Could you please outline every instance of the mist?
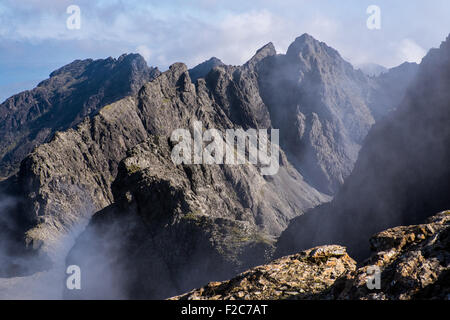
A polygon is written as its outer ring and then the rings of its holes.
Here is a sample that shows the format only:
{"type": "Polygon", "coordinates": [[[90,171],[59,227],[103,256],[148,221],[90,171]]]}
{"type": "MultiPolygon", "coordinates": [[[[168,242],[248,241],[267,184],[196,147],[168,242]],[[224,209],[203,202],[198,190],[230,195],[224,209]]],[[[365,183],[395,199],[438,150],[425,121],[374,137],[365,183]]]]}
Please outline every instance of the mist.
{"type": "Polygon", "coordinates": [[[81,220],[71,228],[71,231],[67,234],[58,238],[53,244],[51,252],[51,256],[43,253],[34,252],[33,250],[24,248],[23,235],[18,234],[20,231],[16,220],[10,215],[15,212],[20,199],[12,196],[3,194],[0,197],[0,271],[0,299],[27,300],[39,299],[51,300],[63,298],[63,287],[66,277],[65,270],[66,272],[65,258],[70,249],[74,244],[77,237],[85,227],[88,221],[87,219],[81,220]]]}

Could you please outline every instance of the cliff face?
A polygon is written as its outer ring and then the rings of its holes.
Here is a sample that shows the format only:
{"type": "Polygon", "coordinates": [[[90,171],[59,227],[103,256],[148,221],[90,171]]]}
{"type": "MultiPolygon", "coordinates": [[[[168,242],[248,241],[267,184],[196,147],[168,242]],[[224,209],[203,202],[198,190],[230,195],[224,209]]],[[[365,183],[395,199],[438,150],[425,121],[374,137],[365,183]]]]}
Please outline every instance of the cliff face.
{"type": "Polygon", "coordinates": [[[368,95],[371,90],[369,80],[362,72],[356,70],[347,62],[342,59],[337,51],[305,34],[295,40],[288,49],[286,55],[275,55],[268,59],[259,68],[259,80],[263,99],[269,108],[273,125],[278,128],[282,128],[280,140],[282,147],[286,150],[288,157],[300,172],[304,172],[306,178],[310,184],[325,193],[332,194],[336,191],[350,173],[363,140],[374,122],[374,118],[368,105],[368,95]]]}
{"type": "MultiPolygon", "coordinates": [[[[191,82],[187,68],[182,64],[174,64],[169,70],[153,81],[146,84],[135,98],[129,97],[102,108],[96,116],[85,120],[75,129],[56,134],[52,141],[39,147],[23,161],[18,177],[18,194],[22,196],[17,216],[26,221],[26,232],[25,241],[28,247],[50,255],[60,236],[67,233],[82,220],[113,203],[114,198],[110,187],[117,174],[118,163],[126,156],[126,151],[151,136],[169,137],[172,131],[179,128],[191,129],[194,120],[202,121],[204,127],[224,130],[230,128],[271,128],[269,113],[258,94],[255,72],[250,66],[219,68],[211,72],[206,80],[200,79],[196,86],[191,82]],[[243,97],[243,91],[248,93],[243,97]]],[[[232,170],[222,173],[222,179],[230,180],[229,193],[238,193],[241,207],[246,209],[260,227],[272,235],[277,235],[287,226],[288,220],[329,199],[306,183],[282,155],[282,168],[277,176],[271,180],[265,181],[254,168],[251,172],[235,176],[232,170]],[[270,185],[259,189],[258,185],[270,185]]],[[[252,62],[256,64],[261,55],[256,55],[252,62]]],[[[166,160],[171,161],[169,153],[166,160]]]]}
{"type": "Polygon", "coordinates": [[[368,254],[362,242],[371,235],[391,226],[416,223],[431,213],[450,207],[449,193],[450,187],[450,168],[448,164],[450,140],[450,94],[448,88],[450,84],[450,41],[446,40],[439,49],[433,49],[423,60],[416,79],[408,90],[405,98],[402,103],[390,117],[376,124],[366,139],[353,172],[331,203],[324,205],[293,221],[280,238],[278,255],[283,255],[320,244],[335,243],[346,245],[351,253],[363,257],[368,254]]]}
{"type": "Polygon", "coordinates": [[[273,300],[284,299],[397,300],[422,299],[449,299],[450,289],[449,273],[450,211],[445,211],[431,218],[424,224],[392,228],[375,235],[370,240],[373,255],[358,268],[355,261],[347,255],[344,247],[328,245],[306,250],[300,253],[278,259],[268,264],[251,269],[228,281],[210,283],[206,286],[170,299],[177,300],[230,299],[243,299],[254,300],[269,299],[273,300]],[[372,277],[375,266],[379,269],[379,288],[369,289],[368,283],[376,284],[372,277]]]}
{"type": "Polygon", "coordinates": [[[138,115],[138,110],[134,98],[125,98],[100,110],[98,115],[84,121],[75,129],[71,129],[62,133],[58,132],[50,143],[41,145],[22,162],[19,178],[20,192],[22,198],[20,204],[20,212],[22,216],[31,226],[26,235],[27,245],[37,248],[46,243],[57,241],[59,236],[68,232],[73,226],[84,218],[89,218],[94,212],[103,208],[112,202],[111,184],[116,176],[118,163],[126,154],[127,149],[146,139],[147,133],[138,115]]]}
{"type": "Polygon", "coordinates": [[[220,282],[211,282],[206,286],[169,299],[171,300],[258,300],[311,299],[330,288],[337,279],[352,271],[356,270],[356,263],[346,252],[345,247],[329,245],[310,249],[299,253],[281,258],[268,264],[256,267],[240,274],[231,280],[220,282]]]}
{"type": "Polygon", "coordinates": [[[103,60],[78,60],[57,70],[50,74],[50,78],[40,83],[35,89],[23,92],[11,97],[0,105],[0,134],[2,138],[0,142],[0,177],[5,178],[18,170],[20,163],[33,148],[49,140],[56,131],[65,130],[79,123],[86,117],[95,115],[101,107],[125,97],[136,93],[144,84],[160,74],[156,68],[149,68],[141,56],[134,54],[124,55],[117,59],[110,58],[103,60]]]}
{"type": "Polygon", "coordinates": [[[369,106],[376,121],[379,121],[397,108],[404,98],[408,88],[416,77],[419,69],[419,65],[415,63],[410,63],[406,62],[398,66],[390,69],[376,77],[370,78],[371,90],[368,99],[369,106]]]}
{"type": "Polygon", "coordinates": [[[225,64],[219,59],[215,57],[213,57],[208,60],[201,63],[188,71],[191,79],[194,84],[199,78],[203,78],[214,68],[220,66],[225,66],[225,64]]]}

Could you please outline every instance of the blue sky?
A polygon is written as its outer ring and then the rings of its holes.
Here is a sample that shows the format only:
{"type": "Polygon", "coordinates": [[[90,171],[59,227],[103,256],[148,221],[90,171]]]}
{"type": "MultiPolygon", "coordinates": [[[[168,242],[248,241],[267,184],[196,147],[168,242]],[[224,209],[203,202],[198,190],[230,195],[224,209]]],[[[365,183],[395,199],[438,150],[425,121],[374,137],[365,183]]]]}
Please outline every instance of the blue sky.
{"type": "Polygon", "coordinates": [[[338,50],[344,58],[356,65],[371,62],[391,67],[406,61],[419,61],[429,49],[438,46],[450,32],[450,0],[370,0],[244,0],[176,0],[172,1],[116,0],[0,0],[0,101],[17,92],[34,87],[38,82],[48,77],[50,72],[76,59],[117,57],[123,53],[138,52],[144,56],[149,64],[164,70],[174,62],[181,61],[191,67],[215,55],[227,64],[241,64],[251,57],[258,48],[271,41],[280,53],[285,52],[289,44],[298,36],[306,32],[338,50]],[[381,30],[369,30],[365,24],[368,17],[366,10],[369,5],[378,5],[381,10],[381,30]],[[66,11],[69,5],[78,5],[81,10],[81,28],[77,30],[67,30],[66,21],[69,16],[66,11]]]}

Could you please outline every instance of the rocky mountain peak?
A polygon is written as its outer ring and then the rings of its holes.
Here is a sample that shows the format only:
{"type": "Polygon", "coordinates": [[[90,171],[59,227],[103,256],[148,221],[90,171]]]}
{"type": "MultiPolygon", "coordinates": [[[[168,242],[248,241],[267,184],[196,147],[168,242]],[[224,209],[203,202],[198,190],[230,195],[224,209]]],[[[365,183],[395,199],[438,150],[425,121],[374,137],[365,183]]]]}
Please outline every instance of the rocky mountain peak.
{"type": "Polygon", "coordinates": [[[186,64],[179,62],[177,62],[171,65],[170,64],[169,70],[175,74],[180,74],[185,72],[188,71],[186,64]]]}
{"type": "Polygon", "coordinates": [[[224,65],[224,63],[219,59],[215,57],[213,57],[208,60],[201,63],[193,68],[189,70],[189,74],[193,82],[197,82],[195,81],[200,78],[204,78],[213,68],[224,65]]]}
{"type": "MultiPolygon", "coordinates": [[[[349,251],[356,256],[366,257],[368,253],[362,242],[373,234],[387,228],[399,225],[416,223],[432,213],[450,208],[448,193],[450,189],[450,168],[448,164],[450,139],[450,114],[449,109],[450,93],[448,89],[450,85],[450,48],[447,43],[443,43],[440,49],[431,50],[422,61],[416,77],[411,84],[396,110],[373,126],[366,138],[353,171],[331,203],[319,207],[300,217],[293,220],[288,228],[280,238],[278,249],[287,253],[321,244],[336,243],[346,245],[349,251]]],[[[389,77],[388,72],[381,77],[389,77]]]]}
{"type": "Polygon", "coordinates": [[[374,63],[366,63],[356,66],[356,68],[360,70],[366,75],[370,77],[377,77],[384,73],[388,71],[388,68],[385,67],[381,65],[374,63]]]}
{"type": "Polygon", "coordinates": [[[308,34],[304,34],[293,42],[285,55],[278,55],[264,61],[259,66],[259,81],[263,98],[271,113],[273,126],[281,128],[282,144],[299,170],[304,172],[311,184],[323,192],[331,194],[342,184],[345,177],[349,174],[356,159],[359,148],[374,120],[373,116],[369,108],[366,94],[369,90],[367,78],[360,72],[355,71],[351,65],[340,57],[337,51],[318,41],[308,34]],[[339,152],[334,148],[339,144],[339,152]],[[331,173],[327,168],[334,168],[331,173]]]}
{"type": "Polygon", "coordinates": [[[177,62],[171,65],[170,66],[168,71],[164,72],[164,74],[169,83],[168,85],[175,87],[180,87],[180,85],[184,89],[187,84],[191,84],[191,80],[189,75],[188,68],[186,64],[177,62]]]}
{"type": "Polygon", "coordinates": [[[270,56],[275,56],[276,54],[276,50],[272,42],[271,42],[258,49],[256,53],[245,65],[251,68],[253,68],[253,67],[264,59],[270,56]]]}
{"type": "Polygon", "coordinates": [[[289,46],[287,51],[286,56],[292,59],[296,59],[301,58],[308,61],[308,58],[316,59],[320,59],[320,57],[326,56],[330,57],[334,59],[341,58],[338,52],[324,43],[317,40],[313,37],[306,33],[296,38],[294,42],[289,46]]]}

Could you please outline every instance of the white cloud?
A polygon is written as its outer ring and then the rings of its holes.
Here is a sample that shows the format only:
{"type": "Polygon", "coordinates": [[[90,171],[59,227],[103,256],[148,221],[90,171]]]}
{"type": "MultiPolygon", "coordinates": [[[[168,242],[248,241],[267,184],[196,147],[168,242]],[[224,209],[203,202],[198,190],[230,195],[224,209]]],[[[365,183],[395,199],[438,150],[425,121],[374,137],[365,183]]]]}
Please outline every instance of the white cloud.
{"type": "Polygon", "coordinates": [[[136,52],[143,56],[147,63],[151,63],[151,60],[152,52],[147,46],[143,45],[139,45],[136,49],[136,52]]]}
{"type": "Polygon", "coordinates": [[[397,53],[399,58],[403,61],[413,62],[420,63],[422,59],[426,54],[427,53],[425,49],[418,45],[414,40],[408,39],[403,39],[399,44],[397,53]]]}
{"type": "Polygon", "coordinates": [[[229,44],[223,47],[230,60],[241,61],[253,53],[255,49],[255,42],[260,42],[268,34],[272,32],[274,18],[271,13],[265,10],[260,11],[256,11],[240,14],[232,14],[228,15],[219,23],[218,28],[221,35],[221,42],[229,44]]]}

